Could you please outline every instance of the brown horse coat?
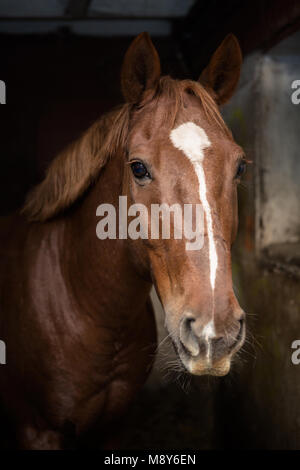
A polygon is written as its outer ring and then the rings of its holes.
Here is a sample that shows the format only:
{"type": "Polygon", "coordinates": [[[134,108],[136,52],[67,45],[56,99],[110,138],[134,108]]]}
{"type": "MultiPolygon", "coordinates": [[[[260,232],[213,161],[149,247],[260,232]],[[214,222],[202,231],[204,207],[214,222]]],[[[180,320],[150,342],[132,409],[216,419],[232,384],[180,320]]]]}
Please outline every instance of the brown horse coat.
{"type": "Polygon", "coordinates": [[[23,213],[3,222],[2,238],[0,337],[7,345],[7,364],[0,369],[0,399],[15,425],[21,447],[33,449],[62,448],[71,429],[74,438],[100,420],[103,432],[108,422],[121,414],[145,380],[151,368],[156,348],[156,329],[149,294],[153,281],[165,307],[168,325],[181,360],[192,373],[213,373],[220,375],[227,372],[231,357],[242,343],[242,313],[233,293],[231,282],[230,249],[237,228],[235,174],[241,150],[234,142],[216,107],[230,98],[237,84],[241,62],[240,48],[232,34],[220,46],[201,79],[204,86],[192,81],[175,81],[168,77],[160,78],[160,66],[158,56],[147,34],[142,34],[133,43],[126,55],[122,73],[122,88],[126,104],[97,121],[82,137],[56,158],[48,170],[46,178],[29,196],[23,213]],[[215,355],[208,366],[201,351],[201,329],[208,320],[211,291],[208,281],[208,250],[206,244],[201,254],[187,255],[180,244],[174,247],[167,243],[114,239],[98,240],[95,231],[98,220],[96,210],[101,201],[117,207],[119,194],[127,195],[131,202],[149,202],[197,200],[198,182],[190,162],[171,143],[169,135],[174,126],[186,121],[193,121],[208,134],[215,154],[211,168],[205,167],[206,175],[214,170],[217,178],[208,179],[207,188],[213,215],[219,213],[215,242],[221,268],[216,275],[215,318],[216,337],[210,343],[215,355]],[[155,175],[151,195],[148,182],[142,187],[134,181],[130,169],[131,158],[144,154],[155,175]],[[187,297],[189,310],[196,317],[186,316],[187,297]],[[195,348],[201,356],[193,360],[195,348]],[[229,331],[232,339],[224,338],[229,331]]]}

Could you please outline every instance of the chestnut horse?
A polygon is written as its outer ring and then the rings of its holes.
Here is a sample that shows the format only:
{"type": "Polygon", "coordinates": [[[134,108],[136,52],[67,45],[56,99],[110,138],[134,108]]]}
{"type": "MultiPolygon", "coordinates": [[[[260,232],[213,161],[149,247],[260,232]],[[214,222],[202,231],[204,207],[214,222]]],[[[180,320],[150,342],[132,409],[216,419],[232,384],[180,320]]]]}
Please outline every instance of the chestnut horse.
{"type": "Polygon", "coordinates": [[[6,343],[7,363],[0,366],[0,401],[11,417],[21,447],[27,449],[58,449],[64,447],[66,437],[71,429],[73,437],[79,436],[100,421],[103,428],[122,413],[148,376],[156,350],[156,328],[149,292],[154,283],[166,314],[166,324],[181,363],[192,374],[226,375],[229,371],[232,357],[244,342],[245,330],[244,314],[233,292],[231,266],[231,245],[237,233],[237,186],[245,167],[244,152],[234,141],[217,108],[230,99],[238,82],[242,60],[238,42],[233,35],[226,36],[197,82],[161,77],[159,57],[147,33],[142,33],[132,43],[125,56],[121,77],[121,85],[126,104],[105,115],[53,161],[43,182],[30,193],[22,213],[9,219],[2,244],[0,338],[6,343]],[[97,208],[101,202],[117,207],[120,194],[127,196],[129,203],[142,203],[149,209],[151,204],[200,203],[204,211],[204,243],[201,250],[187,251],[184,240],[166,239],[100,239],[96,237],[97,208]]]}

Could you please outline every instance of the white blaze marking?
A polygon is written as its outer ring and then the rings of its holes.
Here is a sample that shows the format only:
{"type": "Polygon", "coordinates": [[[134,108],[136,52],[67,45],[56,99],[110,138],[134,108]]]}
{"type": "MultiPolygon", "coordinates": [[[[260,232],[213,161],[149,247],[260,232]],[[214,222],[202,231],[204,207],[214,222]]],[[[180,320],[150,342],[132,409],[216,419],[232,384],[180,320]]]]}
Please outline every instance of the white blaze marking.
{"type": "Polygon", "coordinates": [[[218,264],[218,258],[213,233],[213,226],[210,206],[208,202],[206,192],[207,194],[205,175],[202,162],[204,158],[204,149],[209,147],[211,144],[206,133],[203,129],[192,122],[186,122],[171,131],[170,136],[172,142],[175,147],[184,152],[193,165],[199,182],[199,195],[201,203],[203,207],[206,219],[208,236],[209,248],[210,274],[210,281],[213,292],[215,286],[216,272],[218,264]]]}
{"type": "Polygon", "coordinates": [[[207,343],[207,353],[206,355],[208,360],[210,359],[211,351],[211,339],[215,337],[216,335],[214,324],[214,321],[212,320],[206,324],[202,331],[202,335],[203,335],[207,343]]]}
{"type": "Polygon", "coordinates": [[[208,323],[207,323],[205,327],[203,328],[202,333],[206,340],[208,340],[214,337],[215,337],[216,333],[215,332],[214,323],[212,320],[208,323]]]}

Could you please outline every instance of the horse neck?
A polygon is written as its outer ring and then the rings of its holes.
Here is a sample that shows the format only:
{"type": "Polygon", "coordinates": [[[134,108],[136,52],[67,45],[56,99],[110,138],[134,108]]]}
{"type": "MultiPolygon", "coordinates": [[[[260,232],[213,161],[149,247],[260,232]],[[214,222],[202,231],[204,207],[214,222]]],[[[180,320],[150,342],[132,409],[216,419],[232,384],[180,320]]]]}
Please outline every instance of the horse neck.
{"type": "Polygon", "coordinates": [[[117,155],[110,160],[102,171],[97,182],[88,192],[85,198],[72,213],[66,225],[64,243],[65,262],[68,276],[71,281],[73,292],[82,308],[90,313],[101,314],[101,318],[105,323],[110,322],[114,323],[117,319],[125,323],[134,320],[146,303],[151,286],[150,282],[142,278],[135,267],[129,245],[127,240],[112,239],[98,240],[96,233],[96,226],[99,219],[96,215],[96,208],[103,203],[111,203],[116,209],[118,206],[119,196],[122,192],[123,184],[123,168],[122,155],[117,155]]]}

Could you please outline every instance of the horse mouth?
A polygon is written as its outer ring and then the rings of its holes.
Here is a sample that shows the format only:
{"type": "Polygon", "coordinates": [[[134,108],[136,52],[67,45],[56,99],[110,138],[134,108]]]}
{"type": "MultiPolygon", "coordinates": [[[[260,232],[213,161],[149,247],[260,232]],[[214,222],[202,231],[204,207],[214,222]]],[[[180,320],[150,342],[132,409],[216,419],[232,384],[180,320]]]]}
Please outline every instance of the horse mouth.
{"type": "Polygon", "coordinates": [[[231,366],[231,356],[227,356],[217,361],[212,363],[210,359],[204,358],[193,359],[179,356],[181,361],[186,369],[191,375],[195,375],[199,376],[203,375],[218,376],[224,376],[228,374],[230,370],[231,366]]]}
{"type": "Polygon", "coordinates": [[[233,354],[229,354],[215,361],[212,361],[211,358],[205,357],[200,357],[194,358],[189,355],[185,349],[178,345],[172,340],[173,345],[180,362],[184,368],[189,374],[197,376],[208,375],[218,377],[224,376],[228,374],[230,370],[231,366],[231,361],[233,354]]]}
{"type": "Polygon", "coordinates": [[[231,357],[228,356],[223,358],[214,364],[209,366],[204,360],[193,361],[193,363],[188,365],[188,370],[192,375],[196,375],[200,376],[203,375],[220,376],[224,376],[228,374],[230,370],[231,364],[231,357]]]}

